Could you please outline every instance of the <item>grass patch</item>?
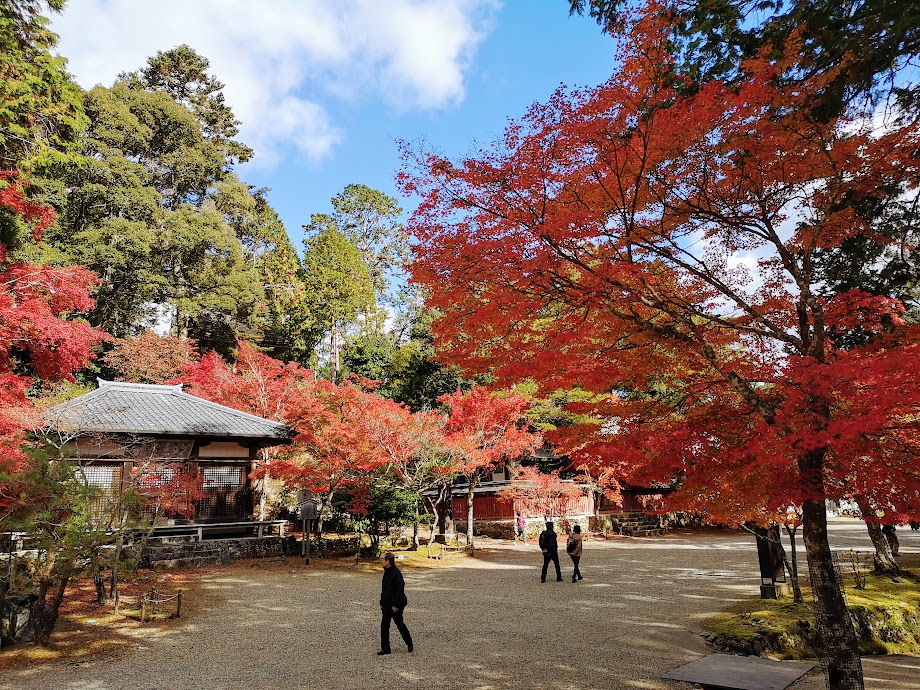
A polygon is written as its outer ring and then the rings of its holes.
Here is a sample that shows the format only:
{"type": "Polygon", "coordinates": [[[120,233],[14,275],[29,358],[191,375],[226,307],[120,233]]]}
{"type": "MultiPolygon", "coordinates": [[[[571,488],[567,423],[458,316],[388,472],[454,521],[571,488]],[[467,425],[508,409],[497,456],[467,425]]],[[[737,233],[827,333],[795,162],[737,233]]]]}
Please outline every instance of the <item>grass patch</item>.
{"type": "MultiPolygon", "coordinates": [[[[805,603],[794,604],[791,597],[777,600],[754,598],[736,604],[704,620],[702,628],[711,634],[707,638],[715,646],[729,651],[783,658],[814,658],[816,636],[813,600],[806,581],[802,581],[805,603]]],[[[908,573],[896,579],[868,572],[865,589],[856,589],[854,578],[844,571],[844,594],[857,632],[861,654],[920,654],[920,578],[908,573]]],[[[906,555],[898,560],[903,569],[920,572],[920,555],[906,555]]]]}

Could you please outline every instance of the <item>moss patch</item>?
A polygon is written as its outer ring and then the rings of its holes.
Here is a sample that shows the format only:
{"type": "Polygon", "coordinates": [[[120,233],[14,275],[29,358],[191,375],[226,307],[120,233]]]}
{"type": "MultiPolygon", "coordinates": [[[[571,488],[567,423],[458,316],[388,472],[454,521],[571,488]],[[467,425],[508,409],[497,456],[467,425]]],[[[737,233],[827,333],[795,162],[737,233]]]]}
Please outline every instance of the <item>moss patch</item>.
{"type": "MultiPolygon", "coordinates": [[[[804,604],[794,604],[791,598],[776,600],[750,599],[737,604],[703,621],[703,627],[709,634],[706,639],[714,646],[727,651],[790,659],[816,657],[815,619],[811,593],[803,581],[804,604]]],[[[907,573],[896,579],[869,573],[864,590],[857,590],[853,578],[844,574],[844,590],[852,621],[856,629],[862,654],[920,654],[920,578],[907,573]]],[[[920,555],[898,559],[902,567],[920,571],[920,555]]]]}

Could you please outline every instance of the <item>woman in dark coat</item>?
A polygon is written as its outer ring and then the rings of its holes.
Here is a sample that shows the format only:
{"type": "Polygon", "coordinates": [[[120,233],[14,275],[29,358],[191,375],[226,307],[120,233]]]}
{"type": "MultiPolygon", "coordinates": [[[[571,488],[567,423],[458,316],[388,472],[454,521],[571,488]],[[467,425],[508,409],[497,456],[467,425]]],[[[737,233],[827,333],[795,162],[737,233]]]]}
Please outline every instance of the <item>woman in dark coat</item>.
{"type": "Polygon", "coordinates": [[[579,567],[583,546],[583,536],[580,525],[575,525],[571,534],[567,542],[567,552],[572,560],[574,568],[572,578],[573,583],[583,579],[579,567]]]}

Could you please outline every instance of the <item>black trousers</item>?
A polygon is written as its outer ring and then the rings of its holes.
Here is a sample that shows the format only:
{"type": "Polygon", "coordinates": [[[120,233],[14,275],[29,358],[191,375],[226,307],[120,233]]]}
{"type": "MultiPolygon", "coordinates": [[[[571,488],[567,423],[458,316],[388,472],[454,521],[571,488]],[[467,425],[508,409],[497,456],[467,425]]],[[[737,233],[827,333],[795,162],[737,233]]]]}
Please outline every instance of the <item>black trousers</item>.
{"type": "Polygon", "coordinates": [[[408,645],[412,645],[412,640],[411,635],[403,619],[403,611],[393,612],[391,607],[382,610],[381,631],[381,651],[390,651],[390,624],[391,620],[395,622],[397,628],[401,635],[404,642],[408,645]]]}
{"type": "Polygon", "coordinates": [[[548,551],[543,554],[544,559],[541,576],[541,581],[545,581],[546,579],[547,572],[550,561],[554,562],[557,580],[561,579],[561,571],[558,553],[558,551],[548,551]]]}
{"type": "Polygon", "coordinates": [[[580,578],[581,576],[579,567],[580,559],[580,555],[578,556],[570,555],[574,566],[573,579],[580,578]]]}

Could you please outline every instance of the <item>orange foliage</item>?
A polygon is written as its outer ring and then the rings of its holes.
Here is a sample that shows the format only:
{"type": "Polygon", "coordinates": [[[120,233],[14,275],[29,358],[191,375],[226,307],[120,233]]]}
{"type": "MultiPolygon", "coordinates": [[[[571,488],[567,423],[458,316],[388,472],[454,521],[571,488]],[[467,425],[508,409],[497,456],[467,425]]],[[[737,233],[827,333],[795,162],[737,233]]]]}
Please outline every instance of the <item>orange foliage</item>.
{"type": "Polygon", "coordinates": [[[766,54],[746,64],[742,83],[700,83],[681,96],[669,65],[666,16],[650,7],[621,42],[618,73],[599,87],[574,91],[563,88],[508,127],[501,141],[459,162],[406,148],[400,185],[423,199],[408,224],[418,242],[412,278],[431,293],[430,305],[444,314],[434,328],[445,357],[472,372],[493,372],[501,385],[532,377],[545,389],[577,386],[602,396],[588,410],[598,423],[564,432],[576,462],[610,466],[629,483],[673,482],[680,488],[671,503],[729,523],[810,502],[815,512],[824,499],[864,494],[902,518],[920,513],[920,478],[915,467],[920,448],[920,369],[916,366],[920,329],[901,324],[902,304],[853,290],[826,303],[821,297],[815,254],[860,234],[884,243],[860,214],[861,201],[894,203],[920,190],[920,122],[911,119],[878,132],[872,123],[845,118],[817,123],[808,117],[808,103],[835,75],[828,72],[790,84],[777,78],[797,66],[795,44],[779,59],[766,54]],[[897,329],[868,346],[845,352],[834,342],[839,333],[858,326],[869,333],[897,329]]]}

